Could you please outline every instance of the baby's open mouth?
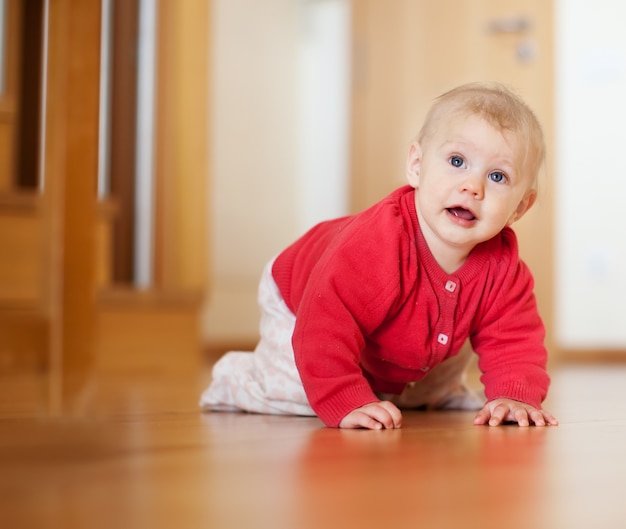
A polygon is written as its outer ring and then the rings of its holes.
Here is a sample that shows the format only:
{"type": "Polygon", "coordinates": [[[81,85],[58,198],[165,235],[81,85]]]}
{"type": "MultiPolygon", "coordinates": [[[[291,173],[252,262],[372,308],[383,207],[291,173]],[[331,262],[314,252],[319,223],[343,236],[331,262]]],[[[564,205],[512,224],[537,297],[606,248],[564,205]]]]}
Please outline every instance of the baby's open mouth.
{"type": "Polygon", "coordinates": [[[461,207],[454,207],[450,208],[446,208],[448,212],[457,217],[470,221],[476,218],[471,211],[461,207]]]}

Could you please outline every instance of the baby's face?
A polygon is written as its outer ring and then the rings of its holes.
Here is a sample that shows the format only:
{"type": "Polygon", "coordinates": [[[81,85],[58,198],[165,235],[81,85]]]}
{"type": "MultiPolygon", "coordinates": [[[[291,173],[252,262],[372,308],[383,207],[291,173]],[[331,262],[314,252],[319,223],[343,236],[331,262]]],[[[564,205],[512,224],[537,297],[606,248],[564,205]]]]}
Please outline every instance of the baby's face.
{"type": "Polygon", "coordinates": [[[442,126],[439,131],[419,144],[412,144],[407,165],[407,174],[409,181],[416,189],[416,206],[425,238],[436,257],[438,252],[451,252],[463,261],[475,245],[493,238],[506,226],[521,217],[533,203],[536,194],[532,187],[534,175],[530,174],[522,160],[521,150],[514,134],[509,131],[501,131],[479,116],[455,117],[442,126]]]}

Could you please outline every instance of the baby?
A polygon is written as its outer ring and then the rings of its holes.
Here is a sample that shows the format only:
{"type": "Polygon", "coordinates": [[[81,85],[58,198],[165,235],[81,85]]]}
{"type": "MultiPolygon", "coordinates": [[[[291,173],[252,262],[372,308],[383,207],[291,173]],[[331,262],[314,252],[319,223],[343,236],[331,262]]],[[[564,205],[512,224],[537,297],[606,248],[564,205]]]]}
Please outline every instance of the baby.
{"type": "Polygon", "coordinates": [[[241,410],[258,413],[316,415],[329,427],[378,429],[402,427],[402,409],[478,409],[473,424],[557,425],[556,418],[540,407],[549,387],[543,324],[537,310],[531,273],[519,257],[516,237],[510,226],[530,209],[537,198],[537,178],[546,153],[541,126],[528,106],[507,88],[494,84],[467,84],[443,94],[432,105],[416,141],[410,146],[406,167],[407,184],[363,212],[318,224],[267,264],[260,283],[259,302],[261,309],[260,340],[254,352],[228,352],[214,366],[212,383],[202,395],[200,404],[206,410],[241,410]],[[477,397],[464,384],[465,371],[474,351],[477,356],[487,402],[477,397]]]}

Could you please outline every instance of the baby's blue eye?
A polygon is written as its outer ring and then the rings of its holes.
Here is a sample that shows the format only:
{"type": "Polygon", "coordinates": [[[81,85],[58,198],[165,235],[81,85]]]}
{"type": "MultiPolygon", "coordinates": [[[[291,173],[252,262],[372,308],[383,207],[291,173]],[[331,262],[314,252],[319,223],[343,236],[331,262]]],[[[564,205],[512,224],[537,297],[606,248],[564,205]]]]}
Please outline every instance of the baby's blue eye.
{"type": "Polygon", "coordinates": [[[496,183],[501,183],[505,181],[506,179],[505,175],[501,172],[493,172],[489,174],[489,179],[496,183]]]}
{"type": "Polygon", "coordinates": [[[464,166],[464,159],[459,156],[452,156],[450,159],[450,164],[455,167],[459,168],[464,166]]]}

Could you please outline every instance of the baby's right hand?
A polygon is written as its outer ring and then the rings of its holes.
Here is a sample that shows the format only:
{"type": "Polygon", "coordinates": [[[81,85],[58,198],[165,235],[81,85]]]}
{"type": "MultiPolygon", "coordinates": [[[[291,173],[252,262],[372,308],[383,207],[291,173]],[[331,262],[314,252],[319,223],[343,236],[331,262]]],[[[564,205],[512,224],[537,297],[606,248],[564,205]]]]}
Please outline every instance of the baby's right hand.
{"type": "Polygon", "coordinates": [[[340,428],[362,428],[379,430],[384,428],[389,429],[400,428],[402,423],[402,415],[399,409],[392,403],[388,401],[380,401],[367,404],[348,413],[342,420],[339,425],[340,428]]]}

